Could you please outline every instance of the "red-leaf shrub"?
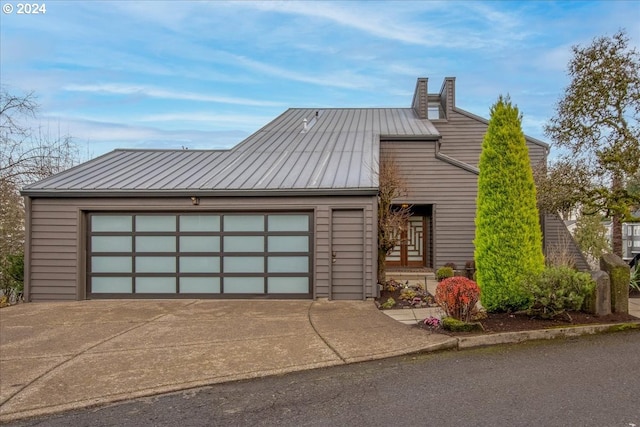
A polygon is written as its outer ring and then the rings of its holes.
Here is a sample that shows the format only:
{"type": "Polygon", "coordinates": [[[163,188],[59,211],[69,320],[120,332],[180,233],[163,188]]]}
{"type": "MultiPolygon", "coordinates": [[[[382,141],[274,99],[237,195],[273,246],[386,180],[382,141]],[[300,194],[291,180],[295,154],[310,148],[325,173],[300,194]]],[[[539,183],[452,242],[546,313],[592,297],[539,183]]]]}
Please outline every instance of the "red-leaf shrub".
{"type": "Polygon", "coordinates": [[[470,322],[472,311],[479,299],[480,290],[476,282],[464,277],[457,276],[445,279],[438,284],[436,290],[435,300],[443,309],[447,315],[454,318],[466,322],[470,322]]]}

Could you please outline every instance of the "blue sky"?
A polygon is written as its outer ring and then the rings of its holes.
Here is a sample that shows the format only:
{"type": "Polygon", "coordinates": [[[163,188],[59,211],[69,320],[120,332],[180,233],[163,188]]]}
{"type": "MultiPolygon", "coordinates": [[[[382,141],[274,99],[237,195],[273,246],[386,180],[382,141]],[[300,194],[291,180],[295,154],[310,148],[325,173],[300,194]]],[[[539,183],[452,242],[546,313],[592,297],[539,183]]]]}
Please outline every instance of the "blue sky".
{"type": "Polygon", "coordinates": [[[11,3],[13,13],[0,13],[0,77],[2,85],[14,94],[34,90],[41,106],[40,117],[45,128],[75,137],[83,158],[95,157],[116,148],[229,148],[290,107],[410,107],[416,77],[429,77],[429,92],[438,92],[445,76],[456,77],[457,106],[486,118],[499,94],[509,94],[523,114],[523,129],[528,135],[544,140],[543,127],[569,80],[565,72],[573,44],[588,45],[595,36],[610,35],[625,27],[634,47],[640,46],[640,1],[534,2],[481,1],[297,2],[139,1],[35,1],[46,6],[46,13],[35,15],[17,14],[18,1],[1,1],[3,7],[11,3]]]}

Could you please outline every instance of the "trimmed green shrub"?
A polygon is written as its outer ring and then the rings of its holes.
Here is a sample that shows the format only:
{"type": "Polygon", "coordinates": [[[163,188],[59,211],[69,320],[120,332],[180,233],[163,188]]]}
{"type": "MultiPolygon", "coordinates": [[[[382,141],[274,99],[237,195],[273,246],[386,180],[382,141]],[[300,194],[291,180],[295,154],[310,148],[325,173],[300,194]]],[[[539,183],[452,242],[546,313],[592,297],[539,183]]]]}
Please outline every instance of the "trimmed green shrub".
{"type": "Polygon", "coordinates": [[[454,332],[466,332],[483,331],[482,325],[478,322],[474,322],[470,323],[459,320],[452,317],[444,317],[441,321],[442,328],[449,331],[454,332]]]}
{"type": "Polygon", "coordinates": [[[500,96],[491,109],[491,118],[483,141],[479,164],[478,193],[477,200],[475,246],[476,278],[482,293],[481,302],[489,312],[514,311],[527,307],[529,295],[522,287],[522,280],[532,274],[539,274],[544,268],[544,257],[542,247],[542,237],[536,200],[536,191],[527,146],[521,127],[521,116],[517,107],[513,106],[509,98],[500,96]]]}
{"type": "Polygon", "coordinates": [[[439,268],[436,273],[436,278],[439,282],[447,278],[453,277],[454,275],[454,269],[448,266],[444,266],[444,267],[439,268]]]}
{"type": "Polygon", "coordinates": [[[436,302],[440,305],[447,315],[461,321],[468,322],[471,318],[472,311],[479,299],[480,290],[475,282],[464,277],[457,276],[445,279],[437,285],[435,298],[436,302]]]}
{"type": "Polygon", "coordinates": [[[595,290],[596,284],[588,273],[577,272],[569,267],[548,267],[540,273],[528,277],[523,280],[523,287],[530,295],[530,300],[527,310],[528,314],[544,318],[552,318],[562,315],[568,310],[578,311],[582,308],[586,298],[595,290]]]}
{"type": "Polygon", "coordinates": [[[399,299],[404,300],[412,300],[416,297],[417,293],[414,289],[406,288],[401,290],[399,299]]]}
{"type": "Polygon", "coordinates": [[[389,297],[385,302],[381,304],[381,307],[384,309],[389,309],[393,308],[396,304],[396,301],[391,297],[389,297]]]}

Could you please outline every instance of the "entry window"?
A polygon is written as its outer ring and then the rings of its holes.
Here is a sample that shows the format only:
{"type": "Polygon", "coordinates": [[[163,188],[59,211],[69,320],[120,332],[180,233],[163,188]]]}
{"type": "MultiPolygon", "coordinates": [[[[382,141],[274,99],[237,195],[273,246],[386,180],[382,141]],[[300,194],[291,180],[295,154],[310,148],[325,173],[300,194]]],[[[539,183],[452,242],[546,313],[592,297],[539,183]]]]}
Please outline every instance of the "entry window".
{"type": "Polygon", "coordinates": [[[88,263],[89,295],[94,296],[140,294],[161,296],[169,294],[192,295],[243,295],[247,294],[309,296],[311,292],[312,262],[312,213],[268,213],[200,213],[196,214],[160,213],[93,213],[89,215],[88,246],[88,263]]]}

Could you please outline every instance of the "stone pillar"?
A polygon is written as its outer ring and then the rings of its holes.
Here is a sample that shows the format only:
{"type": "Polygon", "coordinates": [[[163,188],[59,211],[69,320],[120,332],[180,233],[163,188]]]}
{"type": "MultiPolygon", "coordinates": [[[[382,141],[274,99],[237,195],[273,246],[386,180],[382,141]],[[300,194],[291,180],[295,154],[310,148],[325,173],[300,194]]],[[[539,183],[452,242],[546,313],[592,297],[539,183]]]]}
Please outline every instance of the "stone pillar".
{"type": "Polygon", "coordinates": [[[610,280],[608,274],[603,271],[591,271],[591,278],[595,281],[596,286],[593,292],[585,301],[585,310],[590,313],[599,316],[603,316],[611,314],[611,293],[610,280]]]}
{"type": "Polygon", "coordinates": [[[610,279],[611,293],[611,310],[615,313],[628,313],[630,272],[630,267],[621,258],[614,254],[607,253],[602,256],[600,260],[600,268],[608,274],[610,279]]]}

